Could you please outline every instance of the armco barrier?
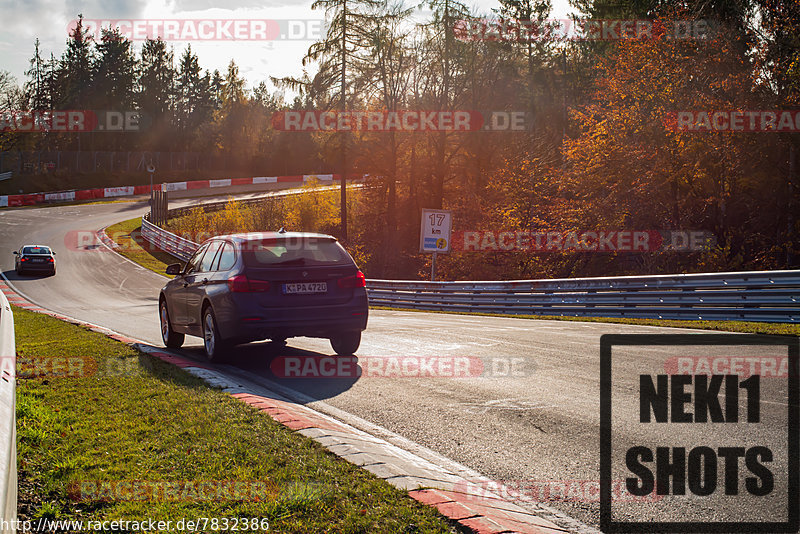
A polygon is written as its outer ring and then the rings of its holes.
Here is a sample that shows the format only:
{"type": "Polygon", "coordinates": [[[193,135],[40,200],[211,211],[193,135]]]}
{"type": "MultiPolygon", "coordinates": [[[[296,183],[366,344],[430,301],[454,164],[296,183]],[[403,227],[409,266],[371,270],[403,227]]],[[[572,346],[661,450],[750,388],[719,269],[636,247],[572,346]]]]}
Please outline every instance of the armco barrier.
{"type": "MultiPolygon", "coordinates": [[[[367,287],[370,304],[395,308],[451,312],[557,316],[705,320],[731,320],[788,323],[800,323],[800,270],[637,276],[486,282],[441,282],[378,280],[367,280],[367,287]]],[[[149,223],[144,216],[142,222],[142,237],[186,261],[198,244],[184,240],[149,223]]],[[[208,209],[218,209],[225,203],[212,203],[208,209]]]]}
{"type": "Polygon", "coordinates": [[[17,471],[16,448],[15,415],[15,345],[14,322],[10,305],[4,294],[0,291],[0,356],[1,360],[0,371],[0,430],[0,501],[2,517],[6,522],[0,527],[3,533],[16,531],[13,527],[14,521],[17,517],[17,471]]]}
{"type": "Polygon", "coordinates": [[[800,323],[800,270],[770,271],[562,279],[496,282],[418,282],[383,280],[368,280],[369,299],[372,305],[421,310],[557,316],[750,321],[790,323],[800,323]]]}
{"type": "Polygon", "coordinates": [[[162,229],[148,221],[146,216],[142,216],[141,237],[162,250],[166,251],[185,262],[197,248],[198,244],[162,229]]]}

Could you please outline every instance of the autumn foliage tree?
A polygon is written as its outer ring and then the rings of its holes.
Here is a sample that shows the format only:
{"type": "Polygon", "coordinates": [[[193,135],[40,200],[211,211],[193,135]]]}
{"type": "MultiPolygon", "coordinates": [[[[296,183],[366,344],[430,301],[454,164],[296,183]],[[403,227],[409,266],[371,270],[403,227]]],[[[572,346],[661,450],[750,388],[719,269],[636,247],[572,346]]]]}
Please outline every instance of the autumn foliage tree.
{"type": "MultiPolygon", "coordinates": [[[[174,67],[172,47],[162,41],[146,41],[133,62],[130,43],[114,35],[96,44],[77,23],[62,59],[46,62],[36,48],[25,94],[32,105],[88,106],[109,96],[127,104],[131,81],[135,79],[134,106],[154,116],[154,127],[146,135],[117,137],[129,149],[190,150],[223,163],[221,168],[259,175],[328,173],[343,169],[369,177],[366,188],[352,199],[340,191],[338,205],[320,203],[302,216],[286,215],[295,225],[321,227],[343,239],[369,277],[415,278],[428,276],[430,256],[418,253],[420,209],[441,208],[453,210],[456,230],[555,232],[607,231],[710,232],[717,242],[703,251],[604,252],[516,252],[456,253],[439,257],[439,276],[444,279],[499,279],[782,268],[797,267],[800,133],[791,132],[682,131],[670,120],[677,111],[792,110],[800,106],[800,9],[795,2],[776,0],[713,1],[689,4],[675,0],[572,0],[586,17],[605,19],[655,19],[652,35],[614,40],[577,42],[470,39],[454,32],[455,25],[487,18],[458,0],[427,0],[430,17],[418,21],[400,4],[375,0],[321,0],[314,5],[326,10],[330,25],[324,38],[311,46],[302,66],[314,65],[316,73],[271,81],[301,94],[269,93],[266,83],[246,83],[233,60],[224,74],[201,72],[199,58],[187,48],[174,67]],[[303,110],[525,111],[534,114],[525,131],[442,131],[299,132],[276,130],[269,119],[272,111],[303,110]],[[714,33],[670,39],[675,20],[714,20],[714,33]],[[105,87],[98,97],[92,86],[105,87]]],[[[546,25],[551,12],[549,0],[501,0],[496,17],[546,25]]],[[[5,148],[81,148],[79,136],[0,136],[5,148]]]]}

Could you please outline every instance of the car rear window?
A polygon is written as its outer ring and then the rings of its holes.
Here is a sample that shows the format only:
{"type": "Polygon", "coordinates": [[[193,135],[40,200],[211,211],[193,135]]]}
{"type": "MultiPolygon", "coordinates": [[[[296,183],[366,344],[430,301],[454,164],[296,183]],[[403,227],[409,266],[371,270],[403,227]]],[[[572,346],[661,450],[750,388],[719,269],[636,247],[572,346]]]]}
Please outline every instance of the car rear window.
{"type": "Polygon", "coordinates": [[[213,263],[216,258],[216,254],[223,244],[223,242],[219,241],[213,241],[209,246],[209,247],[204,255],[199,267],[199,272],[209,272],[213,270],[212,267],[213,263]]]}
{"type": "Polygon", "coordinates": [[[242,252],[245,264],[250,267],[269,267],[299,265],[339,264],[351,264],[352,260],[349,255],[339,243],[331,239],[317,238],[299,238],[277,239],[271,238],[259,240],[250,240],[242,243],[242,252]]]}
{"type": "Polygon", "coordinates": [[[225,243],[223,248],[217,256],[217,264],[214,269],[218,271],[226,271],[232,268],[235,264],[235,259],[236,259],[234,250],[231,244],[225,243]]]}
{"type": "Polygon", "coordinates": [[[48,247],[36,247],[31,246],[27,247],[24,247],[22,253],[25,254],[50,254],[51,252],[48,247]]]}

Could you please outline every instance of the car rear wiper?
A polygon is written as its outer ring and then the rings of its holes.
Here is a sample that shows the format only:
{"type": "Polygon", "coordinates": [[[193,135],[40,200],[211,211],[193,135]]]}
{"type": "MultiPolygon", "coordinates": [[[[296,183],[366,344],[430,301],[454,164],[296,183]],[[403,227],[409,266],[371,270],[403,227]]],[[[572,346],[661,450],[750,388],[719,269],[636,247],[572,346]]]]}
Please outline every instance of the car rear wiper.
{"type": "Polygon", "coordinates": [[[296,264],[301,265],[305,263],[305,258],[299,257],[301,258],[296,258],[275,263],[275,264],[272,265],[281,265],[296,264]]]}

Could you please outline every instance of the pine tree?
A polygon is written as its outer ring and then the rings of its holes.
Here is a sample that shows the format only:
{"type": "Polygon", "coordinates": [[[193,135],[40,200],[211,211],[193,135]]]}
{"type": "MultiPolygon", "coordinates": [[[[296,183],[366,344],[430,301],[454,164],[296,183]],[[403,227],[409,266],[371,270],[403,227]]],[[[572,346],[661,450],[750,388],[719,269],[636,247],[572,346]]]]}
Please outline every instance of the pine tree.
{"type": "Polygon", "coordinates": [[[155,40],[147,39],[142,47],[141,58],[141,74],[139,78],[139,104],[142,110],[153,115],[155,121],[165,118],[171,109],[174,75],[172,51],[168,51],[166,43],[160,39],[155,40]]]}
{"type": "Polygon", "coordinates": [[[135,74],[137,67],[137,61],[133,53],[131,41],[121,35],[119,28],[112,29],[103,29],[101,40],[97,45],[98,56],[93,69],[95,82],[93,100],[98,108],[125,112],[132,109],[135,98],[135,74]]]}
{"type": "Polygon", "coordinates": [[[209,86],[210,82],[210,76],[208,72],[202,75],[197,55],[192,52],[190,44],[181,56],[176,77],[176,99],[175,104],[176,122],[179,132],[179,138],[187,149],[192,142],[191,138],[202,124],[210,121],[213,117],[212,111],[214,107],[209,86]]]}
{"type": "Polygon", "coordinates": [[[83,28],[82,15],[79,15],[76,26],[70,34],[70,38],[67,42],[67,48],[62,56],[58,71],[58,102],[54,103],[61,109],[86,109],[90,102],[92,90],[92,67],[94,60],[94,52],[92,46],[93,39],[88,30],[83,28]]]}
{"type": "Polygon", "coordinates": [[[141,110],[152,125],[153,134],[147,138],[152,146],[174,146],[177,140],[174,134],[172,121],[174,81],[173,54],[164,41],[160,39],[154,40],[146,39],[141,52],[141,66],[138,87],[137,99],[141,110]]]}
{"type": "Polygon", "coordinates": [[[46,84],[46,64],[40,54],[40,42],[38,38],[35,41],[35,52],[29,63],[30,67],[24,74],[30,79],[25,83],[24,90],[26,100],[32,110],[42,110],[47,109],[50,105],[46,84]]]}
{"type": "MultiPolygon", "coordinates": [[[[306,91],[323,107],[328,108],[338,107],[342,111],[346,111],[353,95],[348,96],[348,88],[353,77],[350,66],[361,59],[360,54],[368,39],[365,31],[372,16],[364,12],[380,5],[380,0],[315,0],[311,9],[323,9],[330,21],[326,37],[312,45],[303,59],[304,66],[311,62],[319,62],[319,71],[310,83],[293,78],[273,79],[274,83],[306,91]]],[[[348,141],[347,132],[341,131],[339,137],[341,186],[340,191],[340,240],[347,241],[347,207],[346,178],[348,171],[347,153],[348,141]]]]}

